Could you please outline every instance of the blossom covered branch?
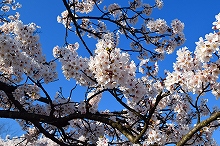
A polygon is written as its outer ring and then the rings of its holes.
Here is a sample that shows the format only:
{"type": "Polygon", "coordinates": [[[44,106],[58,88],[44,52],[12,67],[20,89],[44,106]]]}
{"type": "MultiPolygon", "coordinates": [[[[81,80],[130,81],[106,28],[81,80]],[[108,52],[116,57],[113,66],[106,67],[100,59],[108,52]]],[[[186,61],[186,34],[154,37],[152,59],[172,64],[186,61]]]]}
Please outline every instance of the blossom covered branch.
{"type": "MultiPolygon", "coordinates": [[[[140,0],[131,1],[127,6],[122,6],[120,2],[106,5],[102,0],[62,0],[66,10],[57,17],[57,21],[63,24],[66,29],[64,47],[54,46],[53,51],[54,60],[46,61],[46,57],[43,55],[37,30],[41,28],[34,23],[26,25],[19,19],[19,14],[5,15],[22,5],[10,0],[3,0],[0,6],[2,14],[0,29],[0,117],[16,119],[22,128],[27,133],[18,138],[9,138],[5,140],[0,139],[0,144],[11,143],[15,145],[22,142],[28,145],[97,145],[101,146],[114,145],[167,145],[171,144],[182,145],[217,145],[211,134],[220,126],[220,117],[218,108],[211,109],[208,105],[205,93],[211,92],[218,99],[220,95],[220,85],[219,81],[220,67],[219,55],[220,37],[220,14],[216,15],[216,20],[213,24],[213,28],[216,32],[205,35],[205,39],[199,38],[195,51],[191,52],[187,47],[183,47],[177,51],[177,59],[173,66],[174,72],[166,71],[166,77],[159,72],[159,61],[165,61],[164,56],[173,53],[177,47],[181,46],[185,42],[184,32],[184,23],[177,19],[173,20],[170,25],[163,19],[152,19],[151,14],[154,9],[161,9],[163,5],[162,0],[156,0],[154,5],[144,3],[140,0]],[[56,65],[56,61],[60,62],[63,75],[70,82],[74,80],[76,84],[86,89],[84,96],[72,95],[78,98],[65,97],[61,91],[57,91],[55,97],[51,96],[44,86],[53,82],[57,81],[58,75],[56,65]],[[108,93],[110,99],[120,106],[113,111],[100,109],[101,99],[108,93]],[[70,33],[76,35],[77,42],[72,42],[70,33]],[[121,40],[126,40],[131,46],[121,45],[121,40]],[[88,52],[81,56],[80,50],[88,52]]],[[[73,86],[70,95],[76,90],[78,86],[73,86]]]]}

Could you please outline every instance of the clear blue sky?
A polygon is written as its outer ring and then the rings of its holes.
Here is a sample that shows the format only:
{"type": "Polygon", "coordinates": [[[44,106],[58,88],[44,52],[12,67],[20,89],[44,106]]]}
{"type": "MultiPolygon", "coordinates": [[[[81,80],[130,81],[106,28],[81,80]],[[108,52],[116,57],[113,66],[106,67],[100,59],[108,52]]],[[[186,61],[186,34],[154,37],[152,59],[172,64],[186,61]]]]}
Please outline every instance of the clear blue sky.
{"type": "MultiPolygon", "coordinates": [[[[185,27],[184,32],[187,40],[184,45],[193,51],[195,47],[195,42],[198,41],[199,37],[204,37],[204,35],[214,31],[210,28],[212,27],[212,23],[215,19],[215,15],[220,12],[220,0],[211,0],[207,1],[203,0],[164,0],[164,7],[160,10],[154,8],[152,15],[155,18],[162,18],[166,20],[169,25],[173,19],[177,18],[185,23],[185,27]]],[[[41,27],[40,32],[40,41],[42,45],[43,51],[47,55],[48,60],[52,59],[52,51],[53,47],[57,45],[62,46],[64,42],[65,29],[64,29],[63,25],[57,23],[56,17],[65,9],[63,5],[62,0],[25,0],[16,0],[23,5],[19,11],[21,15],[21,20],[25,23],[29,23],[34,22],[41,27]]],[[[64,87],[64,91],[68,92],[70,87],[75,85],[73,81],[69,82],[65,81],[65,82],[52,83],[52,87],[47,87],[48,90],[50,90],[51,94],[55,94],[56,90],[58,90],[60,86],[64,87]],[[68,87],[64,85],[67,85],[68,83],[68,87]]],[[[166,56],[166,64],[163,64],[163,68],[171,69],[172,64],[175,60],[175,53],[172,54],[174,55],[166,56]]],[[[211,104],[216,105],[220,107],[220,101],[216,101],[213,96],[212,99],[211,104]]],[[[77,95],[84,97],[83,93],[77,92],[77,95]]],[[[143,0],[144,2],[148,2],[152,3],[153,0],[143,0]]],[[[111,108],[114,109],[114,102],[111,102],[111,108]]],[[[71,41],[71,43],[75,43],[74,37],[71,41]]],[[[59,74],[60,78],[64,78],[62,74],[59,74]]],[[[127,6],[127,0],[123,0],[127,6]]],[[[216,133],[220,135],[220,130],[216,133]]],[[[219,145],[220,144],[220,140],[218,140],[219,145]]],[[[108,99],[104,102],[109,101],[108,99]]]]}

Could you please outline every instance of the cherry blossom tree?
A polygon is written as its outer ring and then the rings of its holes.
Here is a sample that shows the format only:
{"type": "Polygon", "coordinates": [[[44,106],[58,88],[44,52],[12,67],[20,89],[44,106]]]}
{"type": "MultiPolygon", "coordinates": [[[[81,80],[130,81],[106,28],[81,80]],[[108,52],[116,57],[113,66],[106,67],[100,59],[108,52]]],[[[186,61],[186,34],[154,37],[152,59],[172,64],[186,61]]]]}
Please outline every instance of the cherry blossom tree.
{"type": "Polygon", "coordinates": [[[3,0],[1,4],[0,49],[0,117],[5,118],[16,119],[26,134],[18,137],[8,137],[0,140],[0,145],[47,145],[97,145],[101,146],[114,145],[165,145],[174,144],[178,146],[185,145],[217,145],[212,136],[213,132],[220,126],[220,111],[218,107],[209,107],[207,103],[209,97],[204,96],[210,92],[218,99],[220,95],[220,84],[218,79],[220,72],[220,53],[219,49],[220,41],[220,14],[216,15],[216,20],[213,24],[214,33],[206,34],[204,38],[199,38],[194,53],[186,47],[178,48],[184,43],[185,39],[183,31],[184,23],[177,19],[173,20],[170,25],[163,19],[152,19],[151,14],[154,9],[160,9],[164,6],[162,0],[155,0],[155,4],[151,5],[138,0],[131,1],[125,6],[115,3],[106,5],[104,1],[98,0],[61,0],[66,8],[56,20],[63,25],[66,31],[65,38],[65,45],[53,47],[53,60],[48,61],[43,54],[39,39],[38,29],[41,28],[34,23],[24,24],[19,18],[19,13],[12,12],[22,5],[12,0],[3,0]],[[55,64],[61,64],[62,72],[67,80],[75,80],[78,84],[72,88],[68,97],[63,96],[62,91],[57,91],[55,97],[49,94],[45,86],[57,81],[59,68],[55,64]],[[117,102],[123,108],[112,111],[99,109],[99,103],[105,92],[111,94],[111,99],[117,102]],[[177,51],[177,57],[173,67],[173,71],[165,71],[164,76],[159,71],[159,61],[166,61],[165,56],[177,51]],[[85,96],[74,99],[73,92],[79,85],[86,89],[85,96]],[[120,47],[120,40],[126,40],[130,45],[129,49],[120,47]],[[73,42],[68,39],[70,35],[75,35],[80,41],[73,42]],[[79,49],[87,53],[87,57],[79,54],[79,49]],[[138,54],[136,58],[131,54],[138,54]]]}

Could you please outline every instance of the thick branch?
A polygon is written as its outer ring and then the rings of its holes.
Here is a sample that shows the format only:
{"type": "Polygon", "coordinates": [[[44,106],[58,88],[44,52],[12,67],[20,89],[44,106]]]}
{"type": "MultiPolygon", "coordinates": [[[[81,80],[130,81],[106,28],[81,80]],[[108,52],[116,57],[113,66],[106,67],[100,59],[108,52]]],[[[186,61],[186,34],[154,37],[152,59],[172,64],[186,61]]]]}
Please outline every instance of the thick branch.
{"type": "Polygon", "coordinates": [[[150,124],[150,120],[152,117],[155,111],[157,106],[162,98],[167,96],[171,93],[167,92],[163,94],[162,93],[158,94],[157,99],[156,97],[156,101],[154,105],[150,110],[146,120],[145,119],[145,124],[143,129],[140,133],[140,134],[136,136],[136,138],[134,140],[135,143],[137,143],[143,135],[144,135],[150,124]]]}
{"type": "MultiPolygon", "coordinates": [[[[25,113],[14,111],[10,111],[0,110],[0,117],[5,118],[18,119],[22,119],[34,123],[35,125],[40,122],[47,123],[53,125],[57,127],[64,127],[70,123],[67,122],[73,119],[87,119],[92,120],[99,121],[103,123],[107,124],[114,128],[115,128],[121,132],[123,134],[132,142],[134,139],[135,138],[129,130],[125,127],[120,124],[121,123],[115,122],[113,121],[108,118],[106,118],[104,114],[96,114],[86,113],[88,114],[74,113],[69,115],[61,118],[52,117],[50,116],[42,115],[31,113],[25,113]]],[[[39,127],[39,124],[38,125],[39,127]]]]}
{"type": "MultiPolygon", "coordinates": [[[[53,135],[48,132],[42,127],[40,123],[36,122],[33,122],[33,123],[38,129],[40,131],[48,138],[52,140],[61,146],[67,146],[67,144],[64,144],[61,140],[60,142],[57,138],[53,137],[55,136],[53,135]]],[[[70,145],[73,146],[75,145],[70,145]]]]}
{"type": "Polygon", "coordinates": [[[209,118],[203,121],[198,124],[187,134],[178,142],[176,146],[181,146],[185,145],[187,141],[191,139],[193,135],[197,132],[202,128],[206,126],[212,122],[218,119],[219,117],[220,119],[220,112],[215,112],[217,113],[212,114],[209,118]]]}
{"type": "Polygon", "coordinates": [[[9,85],[5,83],[0,81],[0,90],[4,91],[7,96],[9,99],[15,106],[17,108],[21,111],[25,111],[25,110],[20,103],[16,100],[15,99],[13,96],[13,93],[17,87],[13,86],[14,85],[9,85]]]}
{"type": "Polygon", "coordinates": [[[72,119],[76,119],[77,118],[82,119],[86,118],[87,119],[101,122],[111,126],[112,127],[118,130],[129,139],[129,141],[133,142],[134,138],[135,138],[131,132],[130,133],[129,129],[123,126],[120,123],[116,122],[112,121],[114,120],[109,120],[111,119],[104,117],[107,115],[103,114],[93,114],[89,113],[83,114],[75,113],[77,114],[73,113],[75,114],[71,114],[63,118],[64,119],[66,120],[64,121],[68,121],[72,119]]]}

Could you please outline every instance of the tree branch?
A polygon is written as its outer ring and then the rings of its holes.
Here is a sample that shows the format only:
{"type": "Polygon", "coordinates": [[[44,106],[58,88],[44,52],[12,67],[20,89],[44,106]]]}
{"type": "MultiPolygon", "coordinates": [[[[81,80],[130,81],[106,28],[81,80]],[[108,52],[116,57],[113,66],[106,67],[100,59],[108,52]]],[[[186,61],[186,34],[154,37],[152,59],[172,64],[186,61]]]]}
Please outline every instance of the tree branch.
{"type": "Polygon", "coordinates": [[[206,126],[212,122],[218,119],[219,117],[220,119],[220,112],[215,112],[217,113],[212,114],[209,118],[201,122],[194,127],[189,133],[184,136],[183,137],[177,144],[176,146],[181,146],[185,145],[187,141],[191,139],[193,135],[197,132],[202,128],[206,126]]]}
{"type": "Polygon", "coordinates": [[[75,25],[76,29],[76,32],[80,39],[83,44],[90,55],[91,56],[93,56],[93,54],[86,44],[82,37],[78,28],[78,24],[77,23],[74,14],[73,16],[71,9],[70,11],[70,7],[66,1],[67,0],[63,0],[63,3],[66,8],[68,12],[70,17],[71,17],[72,20],[74,25],[75,25]]]}
{"type": "MultiPolygon", "coordinates": [[[[129,129],[123,126],[119,123],[109,119],[109,118],[104,117],[107,115],[103,114],[99,114],[85,113],[87,114],[75,113],[71,114],[64,117],[59,118],[43,115],[31,113],[22,112],[14,111],[10,111],[0,110],[0,117],[2,118],[21,119],[32,122],[35,125],[39,125],[40,122],[47,123],[53,125],[57,127],[64,127],[70,124],[67,122],[73,119],[87,119],[92,120],[99,121],[106,124],[111,126],[111,127],[115,128],[121,132],[123,134],[124,134],[132,143],[135,138],[131,132],[130,133],[129,129]]],[[[43,132],[42,130],[41,132],[43,132]]]]}

